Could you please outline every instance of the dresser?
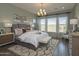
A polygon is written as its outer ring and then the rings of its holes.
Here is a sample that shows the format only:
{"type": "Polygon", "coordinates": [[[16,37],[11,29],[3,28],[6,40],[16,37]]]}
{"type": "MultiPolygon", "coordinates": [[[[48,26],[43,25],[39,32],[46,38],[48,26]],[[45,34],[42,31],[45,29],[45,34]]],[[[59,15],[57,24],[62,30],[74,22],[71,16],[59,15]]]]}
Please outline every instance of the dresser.
{"type": "Polygon", "coordinates": [[[0,34],[0,46],[8,44],[14,42],[14,34],[12,33],[6,33],[4,34],[0,34]]]}
{"type": "Polygon", "coordinates": [[[70,34],[69,39],[69,49],[70,55],[75,56],[79,56],[79,32],[74,32],[70,34]]]}

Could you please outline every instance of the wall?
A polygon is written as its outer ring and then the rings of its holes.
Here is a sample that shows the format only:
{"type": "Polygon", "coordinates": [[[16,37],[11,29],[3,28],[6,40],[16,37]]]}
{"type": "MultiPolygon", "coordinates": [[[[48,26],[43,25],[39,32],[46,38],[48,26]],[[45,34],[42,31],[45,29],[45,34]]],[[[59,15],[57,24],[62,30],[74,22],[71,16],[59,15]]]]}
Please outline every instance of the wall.
{"type": "Polygon", "coordinates": [[[75,15],[74,16],[78,18],[79,18],[79,4],[76,4],[75,9],[75,15]]]}
{"type": "Polygon", "coordinates": [[[25,21],[28,20],[26,21],[32,22],[33,18],[35,18],[35,16],[31,13],[29,12],[14,6],[10,4],[4,3],[0,3],[0,27],[3,27],[5,23],[12,23],[10,24],[19,23],[24,23],[22,21],[25,21]],[[25,20],[21,20],[21,21],[21,22],[16,21],[15,16],[16,18],[16,14],[20,16],[25,16],[27,18],[25,20]]]}
{"type": "Polygon", "coordinates": [[[76,4],[74,12],[74,17],[78,18],[78,28],[79,26],[79,3],[77,4],[76,4]]]}

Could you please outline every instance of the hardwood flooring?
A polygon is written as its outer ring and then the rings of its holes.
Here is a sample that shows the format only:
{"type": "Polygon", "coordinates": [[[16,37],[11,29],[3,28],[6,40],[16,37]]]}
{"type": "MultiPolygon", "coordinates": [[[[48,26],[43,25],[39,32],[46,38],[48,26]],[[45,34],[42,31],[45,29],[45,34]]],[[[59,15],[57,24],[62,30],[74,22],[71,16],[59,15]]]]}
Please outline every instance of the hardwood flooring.
{"type": "Polygon", "coordinates": [[[69,40],[67,39],[61,39],[58,45],[55,50],[54,55],[55,56],[69,56],[69,47],[68,49],[69,40]]]}

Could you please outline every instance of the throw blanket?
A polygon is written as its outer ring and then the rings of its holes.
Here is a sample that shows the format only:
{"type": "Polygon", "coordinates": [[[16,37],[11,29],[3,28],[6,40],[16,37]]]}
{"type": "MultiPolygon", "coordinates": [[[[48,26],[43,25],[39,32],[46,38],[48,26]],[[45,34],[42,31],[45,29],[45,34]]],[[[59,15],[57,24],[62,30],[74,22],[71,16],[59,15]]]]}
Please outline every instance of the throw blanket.
{"type": "Polygon", "coordinates": [[[39,42],[44,43],[48,43],[48,42],[51,38],[48,34],[48,33],[40,31],[29,31],[31,32],[27,32],[18,37],[20,41],[32,44],[37,48],[39,44],[39,42]]]}

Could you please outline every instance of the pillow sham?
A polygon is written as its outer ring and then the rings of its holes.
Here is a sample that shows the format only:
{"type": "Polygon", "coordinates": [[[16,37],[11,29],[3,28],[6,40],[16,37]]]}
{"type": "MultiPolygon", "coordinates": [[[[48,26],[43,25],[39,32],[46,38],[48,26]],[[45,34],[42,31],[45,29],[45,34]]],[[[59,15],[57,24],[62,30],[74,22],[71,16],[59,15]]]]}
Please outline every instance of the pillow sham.
{"type": "Polygon", "coordinates": [[[23,33],[27,32],[26,31],[26,29],[22,29],[23,33]]]}
{"type": "Polygon", "coordinates": [[[16,28],[15,30],[15,34],[16,36],[20,36],[22,33],[23,35],[23,33],[22,29],[16,28]]]}

